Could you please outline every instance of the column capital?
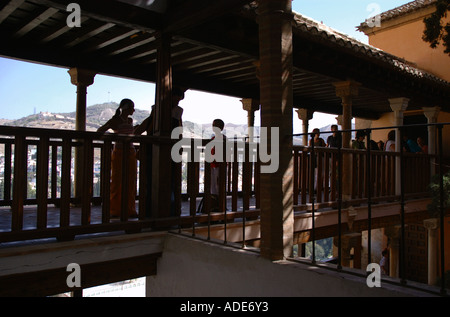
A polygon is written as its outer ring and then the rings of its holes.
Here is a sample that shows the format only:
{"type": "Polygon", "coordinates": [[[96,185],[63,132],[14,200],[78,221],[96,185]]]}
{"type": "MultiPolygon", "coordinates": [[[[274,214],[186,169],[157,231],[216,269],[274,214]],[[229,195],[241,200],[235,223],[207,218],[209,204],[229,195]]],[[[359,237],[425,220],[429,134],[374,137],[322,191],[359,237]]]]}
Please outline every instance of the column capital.
{"type": "Polygon", "coordinates": [[[298,116],[299,119],[304,121],[311,120],[313,117],[314,110],[303,108],[299,108],[301,109],[294,110],[297,112],[298,116]]]}
{"type": "Polygon", "coordinates": [[[433,123],[437,122],[437,118],[439,113],[441,109],[440,107],[423,107],[423,112],[427,119],[428,119],[428,123],[433,123]]]}
{"type": "Polygon", "coordinates": [[[85,86],[85,87],[89,86],[93,84],[96,73],[92,71],[75,67],[69,69],[68,72],[71,78],[71,83],[76,86],[81,85],[85,86]]]}
{"type": "Polygon", "coordinates": [[[240,100],[241,101],[243,105],[243,109],[247,111],[258,111],[260,108],[260,101],[255,99],[249,98],[245,98],[240,100]]]}
{"type": "Polygon", "coordinates": [[[424,227],[428,230],[434,230],[438,229],[439,225],[439,219],[437,218],[429,218],[431,219],[426,219],[423,221],[424,227]]]}
{"type": "Polygon", "coordinates": [[[336,91],[336,95],[341,98],[358,96],[359,92],[359,88],[361,84],[357,82],[352,80],[347,80],[349,81],[334,82],[333,84],[335,87],[336,91]]]}
{"type": "Polygon", "coordinates": [[[397,111],[404,111],[407,109],[408,105],[410,99],[402,97],[400,98],[396,98],[388,99],[391,108],[394,112],[397,111]]]}
{"type": "Polygon", "coordinates": [[[260,17],[270,14],[278,14],[282,15],[285,19],[293,20],[294,16],[292,9],[292,5],[291,0],[280,0],[276,1],[266,0],[260,0],[257,10],[258,17],[257,18],[257,23],[260,17]]]}

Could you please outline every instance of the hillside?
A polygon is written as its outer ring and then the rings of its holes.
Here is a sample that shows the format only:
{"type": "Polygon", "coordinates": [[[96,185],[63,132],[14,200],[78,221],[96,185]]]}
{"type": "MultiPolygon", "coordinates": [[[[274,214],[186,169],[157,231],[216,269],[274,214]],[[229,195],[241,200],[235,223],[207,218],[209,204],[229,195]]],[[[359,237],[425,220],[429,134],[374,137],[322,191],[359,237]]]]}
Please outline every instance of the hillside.
{"type": "MultiPolygon", "coordinates": [[[[57,113],[57,114],[45,112],[40,112],[40,113],[28,116],[15,120],[4,120],[0,121],[0,124],[5,125],[27,127],[33,127],[53,129],[64,129],[75,130],[75,120],[76,114],[75,112],[65,113],[57,113]]],[[[118,106],[119,105],[113,102],[109,103],[98,104],[87,107],[86,112],[86,126],[87,131],[94,131],[113,116],[118,106]]],[[[138,109],[136,109],[133,118],[136,124],[141,122],[148,117],[149,112],[138,109]]]]}
{"type": "MultiPolygon", "coordinates": [[[[40,113],[28,116],[15,120],[0,119],[0,125],[43,128],[50,129],[62,129],[75,130],[75,112],[65,113],[56,113],[40,112],[40,113]]],[[[87,131],[94,131],[112,117],[118,107],[118,103],[113,102],[108,103],[98,104],[87,107],[86,112],[86,125],[87,131]]],[[[183,136],[189,138],[200,138],[209,139],[213,134],[211,124],[200,124],[187,121],[183,122],[184,131],[183,136]]],[[[227,123],[224,130],[224,134],[229,138],[241,138],[248,135],[246,124],[239,124],[227,123]]],[[[133,115],[134,124],[136,125],[140,123],[149,116],[149,111],[137,109],[133,115]]],[[[301,137],[294,137],[294,144],[298,145],[302,144],[301,137]]],[[[322,131],[330,131],[330,124],[320,129],[322,131]]],[[[255,136],[259,135],[259,127],[255,127],[255,136]]],[[[329,134],[323,134],[324,140],[329,134]]]]}
{"type": "MultiPolygon", "coordinates": [[[[43,128],[50,129],[60,129],[75,130],[75,112],[65,113],[59,113],[39,112],[41,113],[31,115],[15,120],[0,119],[0,125],[43,128]]],[[[113,102],[109,103],[98,104],[87,107],[86,112],[86,127],[87,131],[94,131],[112,117],[118,107],[118,103],[113,102]]],[[[213,132],[210,124],[199,124],[188,121],[183,121],[184,137],[205,138],[210,138],[213,132]]],[[[227,124],[224,133],[230,137],[241,137],[246,135],[246,125],[227,124]]],[[[137,109],[132,117],[136,126],[149,116],[149,111],[137,109]]]]}

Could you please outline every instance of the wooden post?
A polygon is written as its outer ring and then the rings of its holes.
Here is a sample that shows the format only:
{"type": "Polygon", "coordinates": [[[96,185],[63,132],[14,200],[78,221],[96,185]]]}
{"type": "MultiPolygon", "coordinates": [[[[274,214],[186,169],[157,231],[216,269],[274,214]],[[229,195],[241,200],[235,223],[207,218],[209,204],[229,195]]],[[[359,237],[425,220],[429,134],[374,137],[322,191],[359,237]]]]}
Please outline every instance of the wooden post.
{"type": "Polygon", "coordinates": [[[308,132],[309,122],[313,117],[313,115],[314,111],[309,109],[302,108],[296,110],[299,119],[302,120],[302,129],[303,137],[302,135],[303,144],[304,146],[308,146],[308,132]]]}
{"type": "MultiPolygon", "coordinates": [[[[336,90],[336,95],[342,99],[342,130],[352,130],[352,100],[354,96],[357,96],[358,92],[359,83],[350,80],[348,81],[334,83],[336,90]]],[[[352,162],[351,155],[347,154],[348,155],[343,155],[342,184],[343,184],[342,193],[343,200],[346,201],[351,199],[352,188],[352,162]]],[[[351,132],[342,132],[342,148],[351,148],[351,132]]]]}
{"type": "MultiPolygon", "coordinates": [[[[271,131],[268,131],[268,140],[260,140],[267,143],[269,153],[278,151],[279,157],[279,163],[277,171],[273,173],[261,173],[261,255],[265,258],[272,260],[278,260],[291,256],[293,243],[293,187],[292,183],[293,167],[293,160],[292,149],[293,119],[292,112],[293,108],[292,67],[293,58],[292,31],[292,13],[291,0],[260,0],[257,20],[259,24],[260,44],[260,77],[261,127],[269,129],[274,128],[279,130],[278,148],[271,148],[271,131]]],[[[261,168],[265,167],[261,163],[261,168]]]]}
{"type": "MultiPolygon", "coordinates": [[[[170,138],[171,132],[172,85],[171,49],[170,48],[171,36],[165,33],[157,34],[157,69],[156,92],[156,99],[153,118],[154,136],[165,138],[170,138]]],[[[157,142],[153,144],[152,173],[152,187],[151,216],[158,218],[170,216],[171,200],[171,186],[172,172],[171,145],[167,142],[157,142]]]]}
{"type": "MultiPolygon", "coordinates": [[[[68,71],[73,85],[77,86],[76,113],[75,131],[86,131],[86,118],[87,96],[87,87],[93,84],[95,75],[97,75],[91,71],[74,67],[68,71]]],[[[80,199],[83,189],[83,183],[82,179],[83,171],[83,152],[77,148],[75,150],[75,160],[74,167],[75,165],[74,181],[75,197],[80,199]]]]}
{"type": "MultiPolygon", "coordinates": [[[[404,112],[408,106],[409,99],[405,98],[395,98],[390,100],[389,98],[390,106],[394,113],[394,125],[399,126],[403,125],[404,112]]],[[[395,194],[400,196],[401,188],[401,163],[400,158],[401,157],[397,156],[395,162],[395,194]]],[[[399,129],[396,129],[395,144],[395,151],[398,152],[402,151],[402,142],[399,129]]]]}

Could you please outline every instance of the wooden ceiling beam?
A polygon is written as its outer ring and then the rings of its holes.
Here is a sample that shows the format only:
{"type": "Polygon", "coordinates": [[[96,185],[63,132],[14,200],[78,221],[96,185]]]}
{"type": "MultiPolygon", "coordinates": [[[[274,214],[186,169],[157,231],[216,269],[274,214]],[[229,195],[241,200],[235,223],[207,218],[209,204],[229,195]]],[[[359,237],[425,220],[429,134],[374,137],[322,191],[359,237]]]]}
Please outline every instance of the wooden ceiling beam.
{"type": "Polygon", "coordinates": [[[26,1],[24,0],[11,0],[1,9],[0,14],[0,24],[7,18],[18,8],[26,1]]]}
{"type": "Polygon", "coordinates": [[[141,31],[136,30],[132,30],[130,31],[123,31],[116,33],[109,38],[110,39],[100,41],[99,43],[91,46],[84,51],[84,53],[87,53],[93,51],[99,50],[118,42],[124,39],[132,37],[132,36],[141,31]]]}
{"type": "Polygon", "coordinates": [[[144,35],[138,37],[132,38],[130,42],[128,43],[118,43],[118,45],[111,48],[111,50],[105,55],[111,56],[118,55],[144,45],[151,43],[155,41],[155,38],[153,34],[142,34],[144,35]]]}
{"type": "Polygon", "coordinates": [[[210,69],[210,67],[213,67],[213,64],[222,63],[226,61],[228,61],[234,58],[236,58],[236,56],[232,56],[223,54],[219,52],[214,56],[210,56],[200,59],[195,60],[188,63],[181,63],[179,64],[179,68],[183,70],[191,70],[195,73],[196,73],[195,69],[203,69],[205,68],[210,69]]]}
{"type": "Polygon", "coordinates": [[[14,39],[17,39],[25,35],[49,18],[55,14],[58,10],[54,8],[48,8],[45,10],[37,16],[27,23],[16,32],[13,36],[14,39]]]}
{"type": "MultiPolygon", "coordinates": [[[[129,28],[147,32],[152,32],[162,28],[162,22],[163,18],[161,14],[135,6],[116,1],[104,0],[98,0],[94,1],[90,0],[77,0],[76,3],[79,4],[82,11],[82,15],[108,23],[113,23],[117,25],[124,26],[129,28]]],[[[64,0],[26,0],[36,4],[45,6],[51,8],[55,8],[65,12],[70,1],[64,0]]]]}
{"type": "Polygon", "coordinates": [[[216,50],[212,50],[208,48],[204,48],[198,47],[198,49],[194,51],[189,51],[189,52],[185,54],[179,55],[172,59],[172,65],[175,66],[184,64],[198,60],[203,58],[210,57],[216,55],[221,54],[221,52],[216,50]]]}
{"type": "Polygon", "coordinates": [[[185,0],[177,2],[169,8],[165,23],[164,24],[163,31],[171,34],[175,34],[183,31],[187,29],[195,27],[216,19],[237,9],[253,1],[251,0],[213,0],[215,1],[207,0],[185,0]]]}
{"type": "Polygon", "coordinates": [[[95,36],[115,26],[115,24],[113,23],[102,23],[102,25],[94,27],[92,27],[94,28],[83,35],[79,37],[78,37],[71,42],[66,44],[65,46],[66,48],[70,48],[90,39],[95,36]]]}
{"type": "MultiPolygon", "coordinates": [[[[57,31],[53,30],[45,35],[44,35],[40,41],[42,44],[48,43],[52,41],[61,36],[67,32],[69,32],[72,28],[67,25],[66,21],[63,21],[57,28],[56,26],[56,30],[57,31]]],[[[81,24],[82,24],[88,20],[90,18],[83,16],[81,16],[81,24]]]]}
{"type": "Polygon", "coordinates": [[[250,60],[243,60],[240,58],[234,58],[234,61],[221,62],[211,65],[206,66],[208,67],[203,67],[193,72],[197,74],[202,74],[208,76],[211,74],[217,76],[221,76],[227,74],[244,69],[249,69],[251,68],[255,71],[255,67],[250,60]]]}

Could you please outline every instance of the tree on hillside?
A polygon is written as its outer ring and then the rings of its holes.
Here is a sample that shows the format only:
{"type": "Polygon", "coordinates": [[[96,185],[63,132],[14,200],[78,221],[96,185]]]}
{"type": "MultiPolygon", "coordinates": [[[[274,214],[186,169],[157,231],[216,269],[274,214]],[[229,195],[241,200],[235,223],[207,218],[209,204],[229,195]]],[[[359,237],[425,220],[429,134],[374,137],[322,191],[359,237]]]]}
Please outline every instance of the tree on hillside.
{"type": "Polygon", "coordinates": [[[430,47],[435,48],[439,45],[442,40],[445,49],[444,52],[450,55],[450,22],[443,26],[442,20],[446,17],[448,12],[450,12],[450,0],[436,0],[436,11],[429,17],[424,19],[425,27],[423,38],[424,41],[430,43],[430,47]]]}

